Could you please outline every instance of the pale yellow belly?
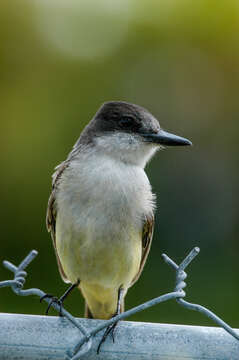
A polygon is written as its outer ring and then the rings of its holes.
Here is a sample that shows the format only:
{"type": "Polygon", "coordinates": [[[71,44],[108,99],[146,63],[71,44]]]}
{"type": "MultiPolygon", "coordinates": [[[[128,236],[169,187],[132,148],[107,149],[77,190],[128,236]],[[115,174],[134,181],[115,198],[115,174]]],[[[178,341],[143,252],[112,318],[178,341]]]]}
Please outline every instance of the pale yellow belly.
{"type": "MultiPolygon", "coordinates": [[[[121,286],[125,289],[125,296],[129,286],[139,270],[142,250],[141,239],[141,233],[130,231],[127,238],[119,236],[113,239],[94,236],[93,241],[91,237],[82,241],[75,236],[66,238],[61,238],[59,231],[56,238],[56,244],[57,250],[64,272],[71,283],[75,283],[80,279],[80,286],[83,295],[92,313],[95,318],[105,319],[109,318],[115,313],[117,304],[118,291],[121,286]]],[[[126,234],[123,230],[121,234],[126,234]]]]}
{"type": "Polygon", "coordinates": [[[107,232],[104,237],[98,233],[87,237],[82,234],[78,237],[74,234],[61,234],[57,228],[56,239],[56,245],[58,254],[64,271],[68,279],[73,283],[79,280],[89,286],[90,284],[100,286],[106,289],[115,289],[122,285],[129,287],[130,283],[137,273],[140,265],[142,249],[141,240],[141,232],[131,230],[130,228],[128,232],[124,231],[113,237],[107,237],[107,232]]]}

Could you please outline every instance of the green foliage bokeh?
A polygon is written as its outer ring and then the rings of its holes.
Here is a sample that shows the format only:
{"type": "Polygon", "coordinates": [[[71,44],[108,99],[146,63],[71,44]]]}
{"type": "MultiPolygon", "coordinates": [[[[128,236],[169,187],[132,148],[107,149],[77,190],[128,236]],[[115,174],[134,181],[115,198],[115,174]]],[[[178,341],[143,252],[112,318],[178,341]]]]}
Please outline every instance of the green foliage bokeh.
{"type": "MultiPolygon", "coordinates": [[[[174,272],[162,261],[160,254],[164,251],[178,263],[194,245],[201,247],[201,253],[188,268],[187,291],[188,300],[207,306],[234,327],[238,327],[239,273],[238,255],[239,251],[239,215],[238,198],[239,168],[238,164],[239,142],[238,100],[239,82],[239,7],[237,1],[181,1],[125,0],[120,2],[100,1],[40,1],[17,0],[0,3],[0,150],[1,173],[0,180],[1,202],[0,212],[1,240],[1,260],[6,259],[18,264],[31,249],[38,249],[39,255],[28,269],[27,287],[37,287],[52,294],[61,295],[67,287],[59,277],[50,237],[45,228],[45,212],[50,191],[53,168],[64,159],[84,127],[92,117],[102,102],[109,100],[123,100],[139,104],[149,109],[159,120],[163,128],[192,140],[194,147],[185,149],[168,149],[159,153],[146,168],[157,197],[156,229],[151,252],[141,278],[127,295],[126,309],[171,290],[174,285],[174,272]]],[[[201,315],[181,308],[175,303],[168,302],[136,315],[133,320],[206,325],[213,324],[201,315]]],[[[1,292],[0,311],[43,314],[45,309],[37,298],[19,298],[6,287],[1,292]]],[[[83,303],[80,293],[76,291],[65,303],[66,308],[76,316],[83,316],[83,303]]],[[[9,279],[11,274],[0,266],[0,280],[9,279]]]]}

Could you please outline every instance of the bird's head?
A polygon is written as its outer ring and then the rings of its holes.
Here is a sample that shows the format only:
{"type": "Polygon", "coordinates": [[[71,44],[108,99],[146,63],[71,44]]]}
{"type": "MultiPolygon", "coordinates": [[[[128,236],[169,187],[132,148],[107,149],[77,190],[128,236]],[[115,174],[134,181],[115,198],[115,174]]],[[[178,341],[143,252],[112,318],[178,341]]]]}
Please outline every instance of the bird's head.
{"type": "Polygon", "coordinates": [[[149,111],[144,108],[134,104],[118,101],[111,101],[103,104],[82,134],[81,141],[87,143],[91,143],[98,147],[99,151],[103,151],[112,157],[127,162],[144,167],[146,163],[153,155],[157,150],[165,146],[176,146],[193,145],[190,141],[186,139],[167,132],[161,129],[159,122],[149,111]]]}

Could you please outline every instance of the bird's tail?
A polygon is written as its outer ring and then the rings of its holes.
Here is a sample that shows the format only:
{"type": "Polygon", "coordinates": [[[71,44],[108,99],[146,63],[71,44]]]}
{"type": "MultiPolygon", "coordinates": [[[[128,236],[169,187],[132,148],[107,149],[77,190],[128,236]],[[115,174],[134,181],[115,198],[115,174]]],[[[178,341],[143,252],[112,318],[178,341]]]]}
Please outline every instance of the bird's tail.
{"type": "MultiPolygon", "coordinates": [[[[93,319],[94,318],[85,300],[85,308],[84,317],[87,318],[93,319]]],[[[120,311],[121,313],[124,312],[124,299],[121,304],[120,311]]]]}
{"type": "Polygon", "coordinates": [[[85,310],[84,314],[85,318],[88,318],[93,319],[93,316],[85,300],[85,310]]]}

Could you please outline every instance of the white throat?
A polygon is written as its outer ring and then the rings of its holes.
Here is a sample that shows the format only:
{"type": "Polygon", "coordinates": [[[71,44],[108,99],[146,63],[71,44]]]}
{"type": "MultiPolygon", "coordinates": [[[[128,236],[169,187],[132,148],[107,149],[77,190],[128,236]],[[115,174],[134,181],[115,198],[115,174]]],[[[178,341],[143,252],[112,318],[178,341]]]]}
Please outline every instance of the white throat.
{"type": "Polygon", "coordinates": [[[161,147],[154,144],[147,143],[142,140],[140,136],[126,133],[122,132],[116,132],[96,137],[96,146],[99,152],[114,159],[119,160],[123,162],[144,168],[148,162],[159,148],[161,147]]]}

